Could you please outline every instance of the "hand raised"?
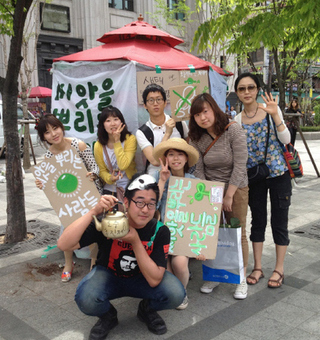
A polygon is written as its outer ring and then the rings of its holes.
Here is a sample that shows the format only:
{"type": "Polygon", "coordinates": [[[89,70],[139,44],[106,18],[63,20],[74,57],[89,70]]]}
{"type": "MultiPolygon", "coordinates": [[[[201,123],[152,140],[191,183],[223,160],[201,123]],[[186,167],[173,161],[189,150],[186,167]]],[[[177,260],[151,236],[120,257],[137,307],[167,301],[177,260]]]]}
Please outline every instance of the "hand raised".
{"type": "Polygon", "coordinates": [[[165,124],[166,128],[166,133],[170,133],[171,136],[173,129],[174,127],[175,129],[176,124],[175,120],[172,118],[171,117],[168,121],[167,120],[165,124]]]}
{"type": "Polygon", "coordinates": [[[119,142],[120,141],[121,133],[123,130],[125,126],[125,124],[121,123],[121,125],[119,125],[119,126],[116,130],[112,132],[112,136],[114,137],[115,142],[119,142]]]}
{"type": "Polygon", "coordinates": [[[278,95],[276,95],[275,100],[272,95],[272,94],[265,93],[265,96],[261,95],[261,96],[264,101],[266,105],[266,107],[262,106],[264,105],[259,105],[259,109],[260,108],[272,116],[277,115],[278,113],[278,95]]]}
{"type": "Polygon", "coordinates": [[[166,159],[165,165],[163,162],[161,158],[159,158],[159,161],[161,166],[160,175],[160,179],[165,182],[169,179],[171,174],[169,169],[168,168],[168,160],[166,159]]]}

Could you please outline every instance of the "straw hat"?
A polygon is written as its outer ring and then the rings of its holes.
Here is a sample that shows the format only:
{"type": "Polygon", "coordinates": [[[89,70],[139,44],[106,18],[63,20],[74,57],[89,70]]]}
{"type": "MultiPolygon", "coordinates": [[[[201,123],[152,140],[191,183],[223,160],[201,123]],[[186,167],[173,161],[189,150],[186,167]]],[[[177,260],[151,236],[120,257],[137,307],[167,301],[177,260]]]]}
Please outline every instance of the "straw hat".
{"type": "Polygon", "coordinates": [[[172,149],[184,151],[188,156],[188,166],[191,167],[196,164],[199,158],[199,154],[197,150],[192,146],[187,143],[184,139],[180,138],[171,138],[166,141],[160,143],[154,148],[153,155],[155,159],[157,161],[160,157],[164,163],[165,161],[165,157],[164,155],[166,151],[172,149]]]}

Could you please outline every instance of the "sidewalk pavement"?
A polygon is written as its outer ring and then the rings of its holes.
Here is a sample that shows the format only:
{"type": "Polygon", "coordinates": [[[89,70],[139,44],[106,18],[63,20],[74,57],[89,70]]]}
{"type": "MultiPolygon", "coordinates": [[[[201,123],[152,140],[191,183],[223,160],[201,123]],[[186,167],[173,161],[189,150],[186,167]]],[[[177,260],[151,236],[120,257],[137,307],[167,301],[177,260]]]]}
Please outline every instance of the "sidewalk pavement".
{"type": "MultiPolygon", "coordinates": [[[[279,289],[267,289],[267,281],[274,269],[275,257],[275,250],[269,226],[264,247],[263,258],[263,270],[266,276],[256,285],[248,287],[248,297],[244,300],[233,300],[234,285],[220,283],[211,294],[201,294],[199,289],[202,284],[201,263],[192,259],[189,266],[194,276],[188,286],[189,307],[183,311],[173,310],[159,312],[167,323],[168,331],[165,335],[157,336],[149,332],[144,324],[139,321],[136,315],[139,300],[132,298],[122,298],[113,302],[118,311],[119,325],[108,334],[108,339],[176,339],[187,340],[191,339],[240,340],[258,339],[287,340],[302,339],[315,340],[320,338],[320,202],[319,198],[320,184],[304,146],[301,141],[296,141],[296,147],[301,155],[305,176],[294,185],[289,225],[291,241],[285,261],[285,284],[279,289]]],[[[79,282],[89,270],[89,260],[77,259],[74,273],[69,283],[61,283],[60,278],[61,270],[58,265],[63,263],[63,254],[54,245],[60,224],[43,192],[35,188],[34,179],[31,173],[27,173],[24,182],[27,222],[35,230],[45,228],[45,234],[53,233],[46,238],[41,232],[36,246],[31,241],[25,242],[9,254],[11,250],[0,244],[0,340],[72,340],[87,339],[90,329],[98,319],[84,315],[78,309],[74,301],[74,293],[79,282]]],[[[0,196],[2,203],[0,210],[0,233],[4,233],[6,221],[6,199],[5,184],[0,183],[0,196]]],[[[320,169],[320,139],[307,142],[316,163],[320,169]]],[[[252,269],[252,250],[250,245],[249,273],[252,269]]],[[[249,237],[250,223],[250,216],[248,216],[247,232],[249,237]]]]}

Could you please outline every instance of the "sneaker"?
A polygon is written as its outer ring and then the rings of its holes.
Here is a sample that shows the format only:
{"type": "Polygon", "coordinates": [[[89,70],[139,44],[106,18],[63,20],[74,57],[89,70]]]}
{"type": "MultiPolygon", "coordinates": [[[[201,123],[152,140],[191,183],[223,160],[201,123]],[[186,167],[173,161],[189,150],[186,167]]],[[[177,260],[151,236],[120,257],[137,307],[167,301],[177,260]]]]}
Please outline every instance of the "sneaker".
{"type": "Polygon", "coordinates": [[[183,310],[187,308],[188,304],[188,299],[187,295],[186,295],[182,303],[177,307],[175,308],[178,310],[183,310]]]}
{"type": "Polygon", "coordinates": [[[108,312],[101,317],[99,319],[96,324],[92,327],[91,332],[90,330],[89,340],[101,340],[105,339],[112,328],[113,328],[118,324],[117,313],[116,309],[111,305],[111,307],[108,312]]]}
{"type": "Polygon", "coordinates": [[[201,292],[205,294],[208,294],[212,292],[215,287],[219,285],[219,283],[217,282],[207,281],[206,280],[200,289],[201,292]]]}
{"type": "Polygon", "coordinates": [[[248,291],[246,280],[244,279],[241,283],[237,285],[234,295],[233,295],[235,299],[239,299],[241,300],[246,298],[247,296],[247,289],[248,291]]]}
{"type": "Polygon", "coordinates": [[[137,315],[140,320],[146,324],[149,330],[153,333],[157,335],[159,335],[163,334],[167,332],[167,328],[165,322],[155,310],[150,308],[149,305],[149,301],[145,299],[143,299],[139,304],[137,315]]]}

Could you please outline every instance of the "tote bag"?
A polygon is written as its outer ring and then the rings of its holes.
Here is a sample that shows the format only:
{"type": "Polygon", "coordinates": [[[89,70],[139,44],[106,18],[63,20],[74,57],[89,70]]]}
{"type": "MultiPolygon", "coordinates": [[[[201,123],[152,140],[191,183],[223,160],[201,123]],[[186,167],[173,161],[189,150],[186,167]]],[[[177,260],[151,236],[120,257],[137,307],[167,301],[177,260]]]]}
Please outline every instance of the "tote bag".
{"type": "Polygon", "coordinates": [[[215,260],[208,260],[204,261],[202,266],[203,272],[203,280],[207,281],[222,282],[236,284],[241,283],[244,278],[244,270],[241,241],[241,227],[239,224],[239,219],[235,218],[231,219],[231,220],[237,220],[237,226],[233,228],[232,221],[230,226],[225,223],[220,226],[219,230],[217,252],[215,260]]]}

